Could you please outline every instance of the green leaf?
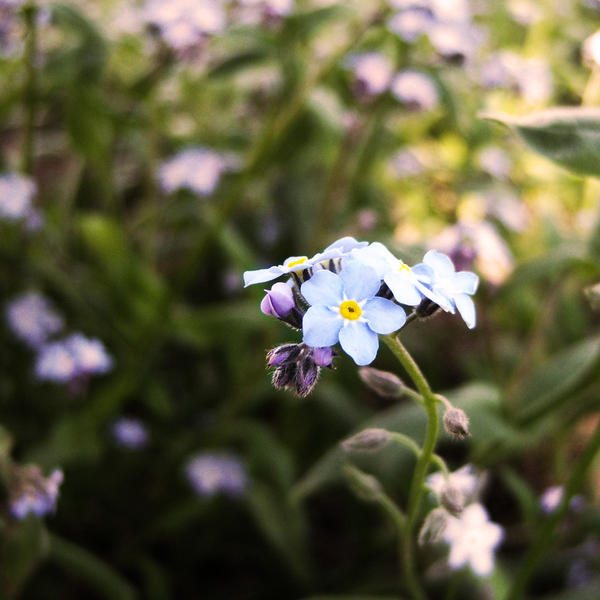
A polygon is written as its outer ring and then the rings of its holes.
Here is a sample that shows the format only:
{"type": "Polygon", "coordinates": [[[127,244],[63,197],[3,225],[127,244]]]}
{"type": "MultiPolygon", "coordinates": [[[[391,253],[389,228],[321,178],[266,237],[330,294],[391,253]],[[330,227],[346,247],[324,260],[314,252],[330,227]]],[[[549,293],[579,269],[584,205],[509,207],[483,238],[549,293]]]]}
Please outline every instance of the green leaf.
{"type": "Polygon", "coordinates": [[[134,600],[137,596],[132,586],[117,573],[114,569],[80,546],[51,534],[50,539],[49,559],[88,584],[98,592],[100,596],[112,600],[134,600]]]}
{"type": "Polygon", "coordinates": [[[233,75],[246,68],[255,66],[262,63],[269,58],[269,54],[263,49],[258,48],[244,51],[226,58],[219,63],[211,67],[207,77],[215,78],[229,76],[233,75]]]}
{"type": "Polygon", "coordinates": [[[511,398],[511,405],[515,406],[516,419],[521,422],[529,421],[546,412],[551,410],[569,395],[580,389],[597,370],[600,359],[600,337],[593,337],[571,346],[553,356],[533,371],[529,376],[519,387],[511,398]]]}
{"type": "Polygon", "coordinates": [[[481,117],[504,124],[513,129],[530,148],[573,173],[585,176],[600,176],[600,109],[585,107],[559,107],[520,117],[497,113],[483,113],[481,117]]]}

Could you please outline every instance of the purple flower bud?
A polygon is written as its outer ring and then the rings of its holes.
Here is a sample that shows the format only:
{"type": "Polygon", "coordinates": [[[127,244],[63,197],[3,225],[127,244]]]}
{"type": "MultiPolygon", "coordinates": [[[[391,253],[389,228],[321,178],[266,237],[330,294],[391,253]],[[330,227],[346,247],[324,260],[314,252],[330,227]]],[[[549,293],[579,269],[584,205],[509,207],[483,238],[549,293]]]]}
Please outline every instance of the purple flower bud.
{"type": "Polygon", "coordinates": [[[331,366],[333,359],[334,355],[334,351],[332,347],[322,347],[318,348],[312,348],[312,358],[315,364],[320,367],[327,367],[331,366]]]}
{"type": "Polygon", "coordinates": [[[299,362],[295,382],[295,389],[298,396],[303,397],[307,396],[312,390],[317,381],[319,374],[319,368],[315,363],[310,355],[299,362]]]}
{"type": "Polygon", "coordinates": [[[274,284],[263,299],[260,306],[262,312],[266,315],[274,316],[280,319],[288,315],[295,306],[295,299],[291,287],[284,283],[280,282],[274,284]]]}
{"type": "Polygon", "coordinates": [[[271,349],[267,354],[267,363],[269,367],[277,367],[291,362],[295,362],[299,355],[303,345],[293,343],[289,343],[271,349]]]}

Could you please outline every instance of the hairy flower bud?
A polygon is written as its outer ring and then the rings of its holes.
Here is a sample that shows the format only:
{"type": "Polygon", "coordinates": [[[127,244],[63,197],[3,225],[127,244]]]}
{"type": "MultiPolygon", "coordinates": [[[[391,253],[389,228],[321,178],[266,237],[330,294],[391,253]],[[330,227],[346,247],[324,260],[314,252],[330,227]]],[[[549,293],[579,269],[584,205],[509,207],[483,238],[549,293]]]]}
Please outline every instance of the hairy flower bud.
{"type": "Polygon", "coordinates": [[[438,507],[430,512],[427,516],[421,529],[418,536],[418,542],[420,546],[440,541],[443,535],[447,525],[449,516],[445,509],[438,507]]]}
{"type": "Polygon", "coordinates": [[[358,371],[361,380],[372,390],[382,397],[388,397],[393,398],[401,396],[405,387],[404,383],[395,374],[369,367],[361,367],[358,371]]]}
{"type": "Polygon", "coordinates": [[[445,429],[449,434],[458,439],[463,439],[470,435],[469,430],[469,418],[463,410],[453,407],[446,411],[443,417],[443,421],[445,429]]]}
{"type": "Polygon", "coordinates": [[[391,440],[391,434],[387,430],[379,428],[368,428],[352,436],[341,443],[342,447],[347,451],[376,451],[384,447],[391,440]]]}
{"type": "Polygon", "coordinates": [[[262,312],[266,315],[274,316],[277,318],[282,319],[288,315],[295,306],[295,300],[293,291],[291,287],[284,283],[279,282],[274,284],[266,294],[261,303],[260,307],[262,312]]]}
{"type": "Polygon", "coordinates": [[[296,376],[297,371],[297,367],[296,363],[291,363],[281,366],[277,367],[273,373],[272,380],[274,387],[279,389],[284,388],[291,384],[294,380],[296,376]]]}
{"type": "Polygon", "coordinates": [[[351,465],[346,465],[344,468],[344,472],[347,478],[351,488],[358,498],[367,501],[374,501],[382,494],[383,489],[379,481],[374,476],[370,475],[351,465]]]}
{"type": "Polygon", "coordinates": [[[302,349],[302,344],[289,343],[271,349],[266,355],[268,367],[277,367],[290,362],[295,362],[302,349]]]}
{"type": "Polygon", "coordinates": [[[298,396],[303,397],[307,396],[312,390],[317,381],[319,373],[319,368],[313,360],[310,354],[306,356],[299,362],[296,374],[295,385],[295,389],[298,396]]]}

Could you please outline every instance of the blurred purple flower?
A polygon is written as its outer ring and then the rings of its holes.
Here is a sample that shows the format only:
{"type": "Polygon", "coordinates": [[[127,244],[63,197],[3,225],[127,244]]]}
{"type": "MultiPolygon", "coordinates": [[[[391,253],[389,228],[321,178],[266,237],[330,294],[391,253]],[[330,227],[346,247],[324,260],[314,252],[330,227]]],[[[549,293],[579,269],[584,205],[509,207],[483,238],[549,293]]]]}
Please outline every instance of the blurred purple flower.
{"type": "Polygon", "coordinates": [[[241,460],[232,454],[224,453],[202,452],[190,458],[185,467],[185,473],[189,482],[198,495],[210,497],[222,493],[232,496],[239,496],[243,494],[248,484],[248,477],[241,460]]]}
{"type": "Polygon", "coordinates": [[[52,308],[47,300],[40,294],[36,292],[28,292],[17,297],[7,305],[5,311],[6,319],[10,328],[17,337],[35,349],[45,343],[48,337],[62,329],[63,325],[63,320],[52,308]]]}
{"type": "Polygon", "coordinates": [[[35,465],[30,465],[17,470],[14,486],[10,493],[10,509],[13,516],[18,519],[24,519],[28,514],[32,513],[39,517],[55,511],[59,492],[59,487],[63,480],[63,472],[59,469],[55,469],[48,478],[44,478],[39,468],[35,465]]]}
{"type": "Polygon", "coordinates": [[[0,176],[0,218],[12,221],[27,219],[33,210],[31,202],[36,192],[36,187],[34,183],[30,178],[14,173],[10,173],[0,176]]]}
{"type": "Polygon", "coordinates": [[[68,382],[77,375],[77,366],[73,356],[67,347],[64,341],[55,341],[47,344],[41,347],[37,356],[34,369],[36,377],[41,380],[52,381],[58,383],[68,382]]]}
{"type": "Polygon", "coordinates": [[[393,67],[389,59],[381,53],[375,52],[370,52],[364,54],[356,55],[349,57],[348,63],[353,71],[355,81],[354,86],[357,96],[362,97],[369,97],[381,94],[388,89],[393,75],[393,67]]]}
{"type": "Polygon", "coordinates": [[[409,107],[418,110],[429,110],[434,108],[438,104],[439,98],[437,87],[433,80],[427,75],[419,71],[406,70],[398,73],[394,78],[391,85],[391,91],[395,98],[409,107]]]}
{"type": "Polygon", "coordinates": [[[82,333],[76,333],[69,336],[64,342],[66,347],[73,357],[77,374],[81,375],[102,374],[107,372],[111,369],[113,364],[112,359],[108,354],[102,342],[95,338],[86,338],[82,333]]]}
{"type": "Polygon", "coordinates": [[[121,447],[133,450],[141,449],[148,443],[149,437],[148,431],[144,424],[139,420],[133,418],[121,417],[111,425],[111,433],[114,440],[121,447]]]}

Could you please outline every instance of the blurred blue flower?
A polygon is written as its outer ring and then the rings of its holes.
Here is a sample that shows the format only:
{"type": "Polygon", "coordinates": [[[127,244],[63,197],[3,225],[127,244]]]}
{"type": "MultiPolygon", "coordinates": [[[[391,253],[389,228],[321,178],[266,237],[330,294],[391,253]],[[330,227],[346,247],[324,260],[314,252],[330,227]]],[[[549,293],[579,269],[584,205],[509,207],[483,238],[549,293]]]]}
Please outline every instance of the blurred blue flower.
{"type": "Polygon", "coordinates": [[[76,363],[72,354],[66,345],[64,341],[56,341],[47,344],[40,348],[36,360],[34,370],[36,377],[41,380],[45,380],[60,383],[68,382],[76,376],[78,372],[76,363]]]}
{"type": "Polygon", "coordinates": [[[52,335],[63,328],[63,320],[51,307],[48,301],[40,294],[36,292],[28,292],[17,297],[8,304],[5,310],[6,319],[10,328],[17,337],[33,348],[40,347],[52,335]]]}
{"type": "Polygon", "coordinates": [[[108,372],[112,367],[112,359],[108,354],[102,342],[95,338],[86,338],[82,333],[75,333],[66,338],[65,343],[66,347],[71,354],[75,363],[77,374],[79,375],[102,374],[108,372]]]}
{"type": "Polygon", "coordinates": [[[187,189],[199,195],[204,196],[210,195],[216,188],[223,173],[233,167],[233,160],[206,148],[197,147],[184,150],[162,164],[159,169],[158,176],[162,189],[167,193],[172,193],[180,189],[187,189]]]}
{"type": "Polygon", "coordinates": [[[426,254],[422,263],[415,265],[412,269],[417,276],[422,275],[426,277],[431,276],[431,282],[429,286],[433,294],[431,297],[444,311],[454,313],[457,309],[469,328],[475,327],[476,321],[475,305],[470,296],[476,292],[479,280],[477,275],[469,271],[462,271],[456,272],[453,263],[447,255],[431,249],[426,254]]]}
{"type": "Polygon", "coordinates": [[[185,467],[185,473],[189,482],[197,493],[202,496],[211,496],[221,493],[233,496],[238,496],[243,494],[248,484],[248,478],[245,468],[239,458],[228,453],[201,452],[190,458],[185,467]]]}
{"type": "Polygon", "coordinates": [[[431,11],[421,6],[412,6],[393,15],[388,22],[388,28],[408,43],[412,43],[418,40],[420,36],[427,32],[435,22],[431,11]]]}
{"type": "Polygon", "coordinates": [[[170,0],[166,2],[162,0],[148,0],[142,10],[142,19],[147,23],[157,28],[164,41],[177,52],[184,53],[203,43],[206,36],[218,33],[224,30],[226,26],[226,17],[225,8],[221,0],[170,0]]]}
{"type": "Polygon", "coordinates": [[[406,318],[404,310],[391,301],[380,297],[375,297],[381,286],[381,281],[375,270],[356,261],[348,261],[339,275],[326,270],[318,271],[309,280],[302,284],[301,293],[311,306],[303,317],[303,341],[308,345],[314,347],[332,346],[339,341],[344,351],[350,355],[358,365],[367,365],[373,361],[377,353],[379,343],[378,334],[386,334],[396,331],[404,325],[406,318]]]}
{"type": "Polygon", "coordinates": [[[282,275],[299,271],[309,268],[319,263],[330,259],[337,258],[347,255],[353,249],[367,245],[369,242],[359,242],[352,237],[346,236],[332,243],[321,253],[317,253],[310,259],[306,256],[296,256],[288,257],[282,265],[273,266],[266,269],[261,269],[250,271],[246,271],[243,275],[245,287],[259,283],[263,283],[274,279],[282,275]]]}
{"type": "Polygon", "coordinates": [[[358,97],[379,95],[388,89],[393,75],[393,66],[390,60],[384,55],[378,52],[371,52],[363,54],[355,55],[348,57],[348,64],[353,72],[355,82],[354,86],[354,90],[358,97]]]}
{"type": "Polygon", "coordinates": [[[421,72],[412,70],[406,70],[398,73],[394,78],[391,84],[391,92],[395,98],[410,108],[417,110],[429,110],[434,108],[438,105],[439,97],[437,87],[433,80],[427,75],[421,72]]]}
{"type": "Polygon", "coordinates": [[[124,448],[135,450],[143,448],[147,444],[149,437],[148,431],[144,424],[138,419],[121,417],[112,424],[111,429],[111,433],[113,438],[118,445],[124,448]]]}
{"type": "MultiPolygon", "coordinates": [[[[26,220],[32,217],[32,214],[36,214],[32,205],[31,201],[36,192],[36,187],[34,182],[30,178],[14,173],[8,173],[10,174],[0,175],[0,219],[5,219],[11,221],[26,220]]],[[[37,217],[40,218],[38,213],[37,217]]]]}
{"type": "Polygon", "coordinates": [[[59,492],[59,487],[63,480],[63,472],[59,469],[55,469],[48,478],[44,478],[39,468],[35,465],[31,465],[16,469],[15,480],[10,493],[10,512],[16,519],[24,519],[28,514],[32,513],[40,517],[55,511],[59,492]]]}

